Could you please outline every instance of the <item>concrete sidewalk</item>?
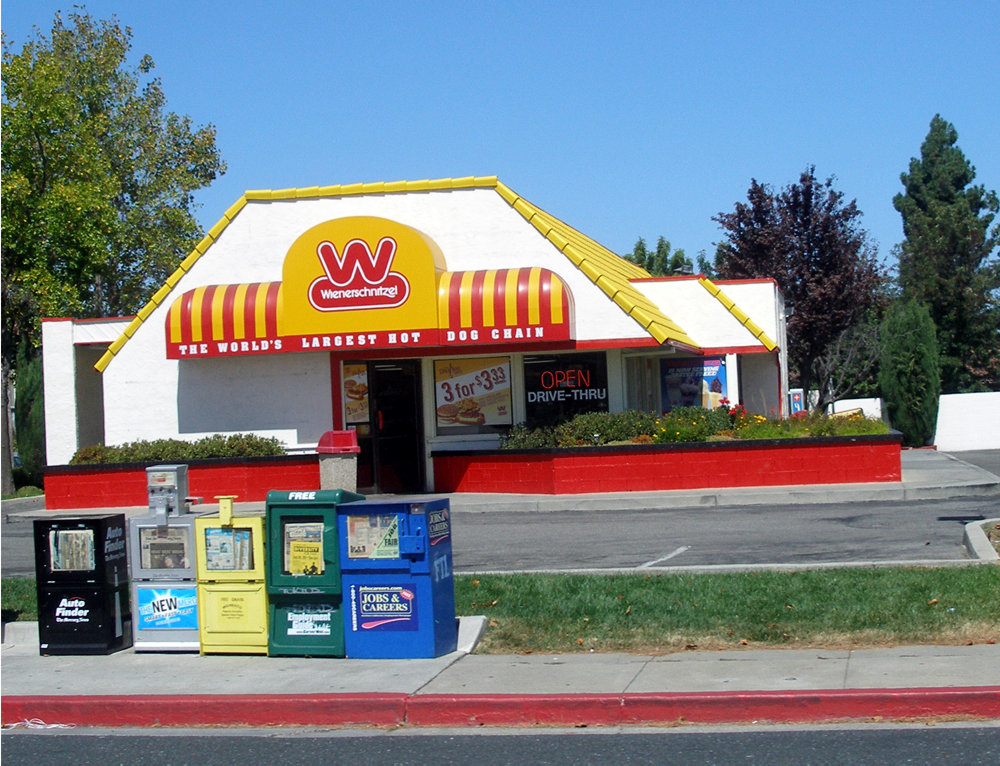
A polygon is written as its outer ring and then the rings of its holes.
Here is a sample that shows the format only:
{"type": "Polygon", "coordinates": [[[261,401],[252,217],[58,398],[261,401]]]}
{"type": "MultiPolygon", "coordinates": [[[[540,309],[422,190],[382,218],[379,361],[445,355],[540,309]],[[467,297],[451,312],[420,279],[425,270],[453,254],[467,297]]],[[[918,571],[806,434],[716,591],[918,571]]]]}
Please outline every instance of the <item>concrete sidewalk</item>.
{"type": "Polygon", "coordinates": [[[748,722],[807,722],[952,716],[1000,718],[1000,645],[896,647],[891,649],[694,651],[659,656],[594,653],[510,656],[469,654],[483,623],[480,617],[461,620],[460,651],[435,659],[369,660],[120,652],[105,656],[39,657],[35,623],[8,624],[3,648],[2,717],[5,725],[33,719],[49,724],[88,726],[261,726],[284,725],[337,726],[601,725],[748,722]]]}

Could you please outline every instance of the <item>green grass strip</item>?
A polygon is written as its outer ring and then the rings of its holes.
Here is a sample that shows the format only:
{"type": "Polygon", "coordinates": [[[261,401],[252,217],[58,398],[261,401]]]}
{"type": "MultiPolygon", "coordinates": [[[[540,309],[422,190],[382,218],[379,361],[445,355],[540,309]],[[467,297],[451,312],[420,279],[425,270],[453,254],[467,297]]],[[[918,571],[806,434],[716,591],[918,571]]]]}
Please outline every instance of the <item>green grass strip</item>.
{"type": "Polygon", "coordinates": [[[695,648],[774,647],[841,647],[895,645],[910,643],[977,643],[1000,640],[1000,566],[973,566],[952,568],[855,568],[790,572],[757,572],[706,574],[544,575],[461,576],[456,578],[457,613],[465,615],[484,614],[490,620],[479,651],[496,653],[529,652],[611,651],[653,653],[695,648]]]}
{"type": "MultiPolygon", "coordinates": [[[[560,575],[532,574],[457,576],[455,580],[457,615],[486,615],[489,624],[477,651],[481,653],[594,652],[664,653],[692,648],[713,649],[748,647],[846,648],[928,643],[953,644],[994,642],[1000,639],[1000,566],[980,566],[926,568],[900,567],[696,574],[560,575]]],[[[3,620],[37,620],[34,578],[10,578],[2,580],[3,620]]]]}

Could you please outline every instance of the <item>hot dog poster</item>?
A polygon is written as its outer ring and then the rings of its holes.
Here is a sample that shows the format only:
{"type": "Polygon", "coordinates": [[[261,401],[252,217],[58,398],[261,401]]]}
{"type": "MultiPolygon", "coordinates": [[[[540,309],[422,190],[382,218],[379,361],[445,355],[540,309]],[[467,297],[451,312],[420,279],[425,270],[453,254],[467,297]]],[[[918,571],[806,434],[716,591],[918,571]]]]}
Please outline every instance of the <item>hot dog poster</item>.
{"type": "Polygon", "coordinates": [[[508,426],[512,424],[512,416],[509,356],[488,358],[445,360],[435,361],[436,414],[438,432],[464,431],[468,432],[487,431],[496,426],[508,426]]]}
{"type": "Polygon", "coordinates": [[[345,364],[343,370],[343,382],[346,423],[367,423],[369,419],[369,403],[367,365],[363,364],[345,364]]]}

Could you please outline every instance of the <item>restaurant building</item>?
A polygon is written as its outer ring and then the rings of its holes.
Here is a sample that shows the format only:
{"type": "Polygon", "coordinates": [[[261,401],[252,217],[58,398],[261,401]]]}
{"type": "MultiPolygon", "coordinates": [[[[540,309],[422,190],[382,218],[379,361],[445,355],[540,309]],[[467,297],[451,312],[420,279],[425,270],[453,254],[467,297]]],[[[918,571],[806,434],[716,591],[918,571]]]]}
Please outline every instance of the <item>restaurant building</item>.
{"type": "Polygon", "coordinates": [[[550,424],[581,412],[635,409],[660,412],[682,405],[716,407],[724,398],[764,415],[785,415],[788,385],[783,297],[772,280],[712,281],[700,275],[656,278],[524,199],[493,176],[247,192],[230,208],[136,317],[95,320],[47,319],[43,324],[47,456],[50,466],[66,464],[80,446],[172,438],[191,440],[218,433],[252,433],[279,438],[289,452],[312,452],[326,431],[356,429],[359,446],[358,487],[367,492],[434,491],[433,452],[497,447],[512,424],[550,424]]]}

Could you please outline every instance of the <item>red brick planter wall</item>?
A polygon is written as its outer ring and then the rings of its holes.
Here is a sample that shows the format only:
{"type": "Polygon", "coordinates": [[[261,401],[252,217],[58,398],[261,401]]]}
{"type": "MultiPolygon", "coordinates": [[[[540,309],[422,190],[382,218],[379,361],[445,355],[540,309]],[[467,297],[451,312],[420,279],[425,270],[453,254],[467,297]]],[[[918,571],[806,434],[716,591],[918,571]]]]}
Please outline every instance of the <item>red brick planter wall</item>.
{"type": "MultiPolygon", "coordinates": [[[[316,490],[320,485],[318,454],[234,459],[193,460],[188,462],[189,495],[202,497],[206,503],[213,502],[216,495],[237,495],[237,502],[264,501],[269,490],[316,490]]],[[[45,474],[45,509],[113,508],[148,505],[145,464],[48,467],[45,474]]]]}
{"type": "Polygon", "coordinates": [[[435,492],[562,494],[606,492],[900,481],[901,475],[899,434],[882,436],[834,437],[737,442],[718,442],[539,450],[516,450],[433,452],[435,492]]]}

